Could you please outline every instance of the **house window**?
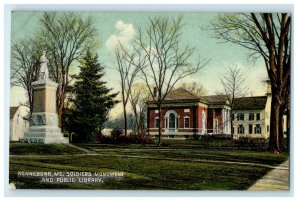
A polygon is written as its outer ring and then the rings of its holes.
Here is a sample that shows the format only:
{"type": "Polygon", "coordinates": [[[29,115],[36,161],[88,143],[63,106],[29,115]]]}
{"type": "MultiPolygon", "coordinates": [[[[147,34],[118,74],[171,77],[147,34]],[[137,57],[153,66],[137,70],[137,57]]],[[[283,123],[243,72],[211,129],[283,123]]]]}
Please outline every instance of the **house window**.
{"type": "Polygon", "coordinates": [[[184,109],[185,114],[186,113],[189,113],[190,111],[190,109],[184,109]]]}
{"type": "Polygon", "coordinates": [[[175,129],[176,119],[176,118],[174,113],[170,113],[169,118],[169,128],[175,129]]]}
{"type": "Polygon", "coordinates": [[[249,134],[252,134],[253,132],[253,125],[251,124],[249,124],[249,134]]]}
{"type": "Polygon", "coordinates": [[[260,113],[257,113],[256,116],[256,120],[260,120],[260,113]]]}
{"type": "Polygon", "coordinates": [[[254,120],[254,113],[249,113],[249,119],[250,121],[254,120]]]}
{"type": "Polygon", "coordinates": [[[256,124],[255,131],[256,134],[261,134],[261,129],[260,124],[256,124]]]}
{"type": "Polygon", "coordinates": [[[244,134],[244,129],[243,125],[239,125],[238,128],[238,134],[244,134]]]}
{"type": "Polygon", "coordinates": [[[158,117],[155,117],[155,128],[159,128],[160,126],[160,122],[158,117]]]}
{"type": "Polygon", "coordinates": [[[238,113],[237,118],[238,122],[240,120],[244,120],[244,114],[242,113],[238,113]]]}
{"type": "Polygon", "coordinates": [[[184,128],[190,128],[190,118],[188,117],[184,117],[184,128]]]}
{"type": "Polygon", "coordinates": [[[164,117],[165,119],[166,128],[168,128],[167,131],[167,132],[172,133],[177,132],[178,126],[179,117],[176,111],[174,110],[171,110],[167,111],[164,117]]]}

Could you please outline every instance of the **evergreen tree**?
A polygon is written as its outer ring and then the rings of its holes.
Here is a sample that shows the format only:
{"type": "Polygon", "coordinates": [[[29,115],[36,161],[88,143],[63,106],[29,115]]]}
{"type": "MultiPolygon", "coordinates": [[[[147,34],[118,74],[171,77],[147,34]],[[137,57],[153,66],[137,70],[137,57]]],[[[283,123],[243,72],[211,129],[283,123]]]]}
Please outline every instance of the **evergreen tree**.
{"type": "Polygon", "coordinates": [[[70,100],[72,104],[72,109],[67,109],[65,116],[65,120],[66,124],[65,127],[69,132],[73,132],[77,134],[79,138],[80,142],[87,142],[91,141],[95,139],[97,133],[101,132],[103,125],[107,120],[108,113],[111,108],[113,108],[118,101],[114,100],[118,93],[111,94],[111,89],[106,87],[106,82],[101,80],[105,73],[104,68],[98,61],[98,55],[93,56],[89,49],[86,53],[82,58],[80,62],[80,73],[73,77],[77,80],[72,87],[70,87],[71,96],[70,100]]]}

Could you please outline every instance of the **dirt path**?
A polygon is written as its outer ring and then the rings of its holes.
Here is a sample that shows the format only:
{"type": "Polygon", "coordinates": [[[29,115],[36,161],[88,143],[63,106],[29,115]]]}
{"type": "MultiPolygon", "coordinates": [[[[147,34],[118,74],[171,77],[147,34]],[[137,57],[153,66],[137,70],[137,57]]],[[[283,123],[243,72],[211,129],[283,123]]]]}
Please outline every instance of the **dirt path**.
{"type": "Polygon", "coordinates": [[[270,171],[263,177],[257,181],[256,182],[255,184],[251,186],[248,190],[257,191],[266,191],[289,190],[289,159],[274,169],[270,171]]]}

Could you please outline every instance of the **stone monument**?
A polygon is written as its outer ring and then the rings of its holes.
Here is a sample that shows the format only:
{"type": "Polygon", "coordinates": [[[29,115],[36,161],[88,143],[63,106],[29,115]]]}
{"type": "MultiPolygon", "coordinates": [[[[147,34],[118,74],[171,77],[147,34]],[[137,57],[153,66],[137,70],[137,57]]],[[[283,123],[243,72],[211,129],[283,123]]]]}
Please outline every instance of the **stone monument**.
{"type": "Polygon", "coordinates": [[[52,81],[49,77],[49,73],[47,65],[48,61],[46,55],[45,50],[40,58],[40,71],[38,81],[32,82],[33,92],[33,110],[30,123],[30,126],[28,130],[21,142],[34,143],[43,143],[47,144],[56,143],[67,143],[69,142],[68,138],[64,138],[60,128],[58,126],[58,117],[56,109],[56,92],[58,84],[52,81]]]}

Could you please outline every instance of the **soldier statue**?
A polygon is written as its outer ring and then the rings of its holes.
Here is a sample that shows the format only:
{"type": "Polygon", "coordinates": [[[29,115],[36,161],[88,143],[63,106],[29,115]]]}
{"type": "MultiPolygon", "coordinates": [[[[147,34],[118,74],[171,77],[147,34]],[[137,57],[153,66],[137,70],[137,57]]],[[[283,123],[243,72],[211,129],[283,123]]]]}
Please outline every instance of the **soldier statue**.
{"type": "Polygon", "coordinates": [[[47,80],[49,77],[49,73],[47,65],[48,61],[47,57],[46,56],[46,51],[43,51],[43,55],[41,56],[39,60],[40,64],[40,68],[39,79],[47,80]]]}

